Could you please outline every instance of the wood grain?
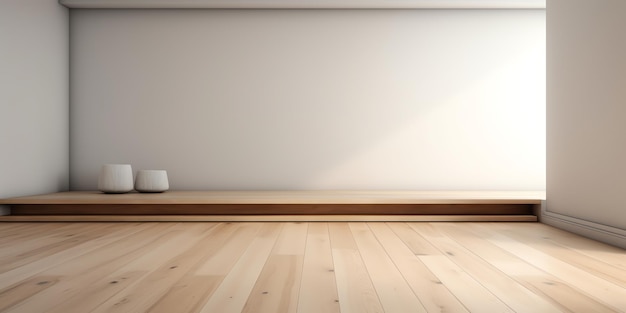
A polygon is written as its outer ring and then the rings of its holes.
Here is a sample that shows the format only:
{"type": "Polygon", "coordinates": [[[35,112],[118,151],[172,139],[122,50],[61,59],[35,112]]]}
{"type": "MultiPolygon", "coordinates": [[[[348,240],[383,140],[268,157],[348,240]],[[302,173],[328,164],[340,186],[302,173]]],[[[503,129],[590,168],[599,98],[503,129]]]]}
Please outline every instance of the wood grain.
{"type": "Polygon", "coordinates": [[[385,312],[375,289],[370,276],[359,251],[348,224],[344,223],[335,223],[330,225],[329,229],[333,259],[334,268],[338,293],[338,300],[341,312],[355,313],[364,312],[372,313],[385,312]]]}
{"type": "Polygon", "coordinates": [[[170,191],[163,193],[144,193],[106,194],[96,191],[74,191],[32,196],[0,199],[0,204],[148,204],[540,204],[545,198],[545,191],[385,191],[325,190],[323,191],[170,191]]]}
{"type": "MultiPolygon", "coordinates": [[[[174,224],[160,226],[147,224],[141,225],[129,224],[117,229],[109,230],[118,234],[122,231],[130,230],[134,231],[132,237],[125,236],[100,248],[82,255],[80,259],[74,259],[45,270],[34,277],[46,277],[53,275],[60,278],[56,284],[37,294],[37,297],[26,299],[18,304],[11,308],[11,312],[52,312],[55,306],[65,303],[72,303],[73,308],[77,308],[80,302],[71,301],[75,299],[82,299],[81,293],[86,292],[91,295],[89,288],[97,281],[124,264],[145,253],[160,243],[160,238],[168,234],[168,230],[176,225],[174,224]]],[[[123,285],[132,277],[125,277],[117,282],[123,285]]],[[[80,224],[90,228],[89,224],[80,224]]],[[[119,288],[116,282],[115,287],[119,288]]]]}
{"type": "Polygon", "coordinates": [[[400,313],[405,312],[426,312],[426,310],[393,262],[387,254],[367,225],[362,223],[352,223],[349,224],[364,263],[383,307],[386,312],[396,312],[400,313]]]}
{"type": "MultiPolygon", "coordinates": [[[[424,307],[429,312],[468,312],[464,306],[436,276],[418,259],[417,255],[427,255],[428,249],[423,249],[418,246],[410,249],[392,230],[388,224],[378,223],[368,223],[369,227],[403,276],[424,307]],[[419,251],[417,254],[412,251],[419,251]]],[[[401,223],[391,223],[392,226],[404,225],[408,227],[408,225],[401,223]]],[[[438,255],[438,251],[430,254],[438,255]]],[[[414,231],[412,235],[419,236],[414,231]]],[[[407,242],[413,242],[409,237],[407,242]]],[[[407,236],[412,236],[408,232],[407,236]]]]}
{"type": "Polygon", "coordinates": [[[5,312],[49,312],[53,313],[94,312],[330,312],[593,312],[625,312],[626,270],[620,267],[626,262],[626,251],[596,242],[537,223],[361,222],[300,222],[104,223],[59,223],[0,223],[0,234],[11,235],[11,244],[0,244],[0,256],[11,265],[0,268],[0,311],[5,312]]]}
{"type": "Polygon", "coordinates": [[[285,223],[268,259],[242,311],[246,313],[255,313],[296,312],[301,279],[303,262],[305,247],[308,225],[307,223],[285,223]]]}
{"type": "Polygon", "coordinates": [[[503,215],[510,216],[536,216],[538,206],[545,197],[545,192],[458,191],[268,191],[175,191],[153,194],[132,193],[124,194],[104,194],[100,192],[65,192],[43,195],[5,199],[0,199],[0,204],[9,204],[12,216],[0,217],[0,221],[11,221],[16,216],[140,216],[144,215],[157,216],[183,216],[226,215],[230,216],[243,215],[342,215],[421,215],[438,216],[457,215],[482,217],[503,215]]]}
{"type": "Polygon", "coordinates": [[[542,267],[547,272],[554,276],[583,291],[595,299],[601,302],[610,303],[614,304],[613,309],[617,311],[626,310],[626,297],[622,296],[626,293],[626,289],[605,280],[580,268],[563,261],[534,247],[530,246],[522,241],[514,240],[510,237],[504,235],[494,229],[485,227],[481,225],[474,225],[473,228],[479,229],[489,241],[520,258],[527,258],[527,262],[538,267],[542,267]]]}
{"type": "Polygon", "coordinates": [[[242,311],[259,276],[268,258],[282,227],[282,224],[265,224],[259,231],[256,237],[225,278],[204,306],[198,311],[203,313],[214,312],[231,313],[236,312],[238,313],[242,311]]]}
{"type": "MultiPolygon", "coordinates": [[[[505,250],[486,239],[488,235],[468,224],[461,227],[453,223],[435,225],[446,234],[470,251],[522,285],[566,312],[614,312],[610,308],[600,302],[593,299],[583,292],[545,271],[546,267],[536,267],[528,263],[525,258],[519,258],[509,253],[505,250]]],[[[532,228],[525,229],[527,233],[533,233],[539,231],[543,225],[534,223],[532,228]]],[[[542,244],[537,241],[526,241],[533,246],[542,244]]],[[[604,244],[596,242],[596,246],[600,247],[604,244]]],[[[578,236],[579,241],[587,239],[578,236]]],[[[621,256],[626,257],[622,249],[621,256]]],[[[488,223],[487,227],[496,226],[488,223]]]]}
{"type": "Polygon", "coordinates": [[[549,313],[547,312],[557,313],[561,311],[560,309],[549,302],[523,286],[515,282],[515,280],[504,274],[490,264],[474,254],[469,250],[440,231],[438,225],[424,224],[417,226],[414,224],[420,234],[422,234],[450,259],[466,272],[474,277],[489,291],[505,303],[516,312],[526,312],[530,313],[541,312],[549,313]]]}
{"type": "Polygon", "coordinates": [[[309,223],[305,252],[304,257],[303,269],[298,308],[298,313],[317,313],[321,312],[332,313],[339,313],[339,303],[335,279],[335,273],[330,242],[330,237],[327,223],[309,223]]]}

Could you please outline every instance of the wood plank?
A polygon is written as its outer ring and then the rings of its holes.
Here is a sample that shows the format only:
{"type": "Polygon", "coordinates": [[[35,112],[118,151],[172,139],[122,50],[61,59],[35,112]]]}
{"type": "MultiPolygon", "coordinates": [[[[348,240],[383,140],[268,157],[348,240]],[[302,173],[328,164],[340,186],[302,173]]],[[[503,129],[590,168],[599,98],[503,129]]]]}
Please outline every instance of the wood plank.
{"type": "Polygon", "coordinates": [[[515,312],[480,284],[444,255],[424,255],[418,257],[438,278],[462,303],[470,312],[515,312]]]}
{"type": "Polygon", "coordinates": [[[365,265],[362,259],[348,225],[344,223],[332,223],[329,228],[334,267],[336,278],[337,287],[340,309],[341,313],[376,313],[384,311],[365,265]]]}
{"type": "Polygon", "coordinates": [[[269,257],[262,271],[243,308],[242,313],[260,313],[297,312],[298,294],[301,278],[303,255],[290,255],[272,254],[269,257]]]}
{"type": "Polygon", "coordinates": [[[416,222],[527,222],[536,222],[538,217],[530,215],[137,215],[133,216],[121,215],[40,215],[30,215],[28,216],[0,216],[0,226],[4,222],[371,222],[381,221],[416,222]]]}
{"type": "Polygon", "coordinates": [[[111,243],[130,235],[140,230],[126,229],[119,232],[107,233],[104,229],[100,231],[100,236],[89,242],[83,243],[64,250],[41,258],[36,261],[32,262],[20,267],[1,273],[0,274],[0,290],[1,290],[28,278],[42,271],[64,263],[111,243]]]}
{"type": "Polygon", "coordinates": [[[46,273],[65,276],[78,275],[89,277],[94,271],[115,268],[112,266],[123,266],[143,257],[145,253],[153,251],[155,248],[164,244],[174,236],[183,232],[185,227],[179,223],[158,224],[156,223],[132,223],[128,225],[123,224],[107,223],[107,224],[121,227],[116,230],[111,230],[111,233],[118,233],[122,234],[128,230],[134,230],[135,232],[128,236],[119,238],[119,239],[81,256],[81,257],[48,269],[46,273]]]}
{"type": "MultiPolygon", "coordinates": [[[[549,237],[542,236],[537,234],[539,232],[529,232],[528,230],[519,228],[517,225],[510,223],[492,225],[491,227],[494,229],[511,238],[531,244],[537,249],[545,253],[555,257],[569,264],[617,285],[626,289],[626,272],[618,267],[592,257],[569,248],[556,242],[549,237]]],[[[626,261],[626,251],[623,251],[622,258],[626,261]]]]}
{"type": "Polygon", "coordinates": [[[337,283],[338,294],[340,309],[341,313],[358,313],[362,312],[373,313],[380,313],[385,312],[373,286],[365,265],[363,264],[358,250],[344,249],[333,249],[333,258],[337,283]]]}
{"type": "Polygon", "coordinates": [[[293,222],[289,223],[284,223],[283,228],[272,251],[272,254],[281,255],[304,255],[307,234],[309,223],[293,222]]]}
{"type": "Polygon", "coordinates": [[[612,312],[625,311],[623,295],[626,290],[619,282],[626,274],[618,265],[624,251],[585,239],[536,223],[378,223],[229,223],[192,223],[11,223],[5,234],[18,234],[12,245],[0,245],[0,253],[12,257],[22,254],[29,260],[34,254],[42,257],[0,272],[0,283],[7,285],[0,289],[0,311],[14,313],[49,312],[53,313],[103,311],[146,312],[300,312],[384,312],[398,312],[420,308],[412,302],[418,300],[428,312],[464,312],[513,311],[612,312]],[[82,239],[79,243],[61,248],[69,233],[82,239]],[[603,256],[612,256],[607,263],[599,260],[603,256]],[[37,236],[46,244],[37,244],[37,236]]]}
{"type": "Polygon", "coordinates": [[[457,242],[440,232],[437,224],[420,224],[412,223],[411,226],[415,228],[419,233],[432,243],[452,261],[484,286],[488,290],[516,312],[526,312],[531,313],[540,312],[545,313],[550,312],[557,313],[562,311],[560,309],[531,291],[477,256],[457,242]]]}
{"type": "Polygon", "coordinates": [[[533,225],[533,230],[530,234],[560,245],[593,258],[597,260],[618,268],[622,270],[626,270],[626,250],[577,235],[567,231],[543,224],[533,225]]]}
{"type": "Polygon", "coordinates": [[[10,233],[17,234],[21,233],[21,230],[27,229],[29,225],[26,223],[16,223],[14,224],[1,224],[0,227],[0,233],[1,237],[0,238],[0,242],[6,236],[10,235],[12,234],[10,233]]]}
{"type": "Polygon", "coordinates": [[[425,308],[405,280],[367,225],[362,223],[351,223],[349,225],[365,265],[384,310],[387,312],[426,312],[425,308]]]}
{"type": "MultiPolygon", "coordinates": [[[[518,258],[485,239],[487,235],[479,230],[473,229],[473,225],[448,223],[437,225],[443,232],[486,261],[540,296],[567,312],[615,312],[612,309],[591,298],[576,288],[572,288],[565,282],[545,272],[539,267],[535,267],[525,261],[525,258],[518,258]]],[[[528,227],[531,232],[534,224],[528,227]]]]}
{"type": "Polygon", "coordinates": [[[203,260],[198,263],[194,269],[186,273],[184,277],[177,281],[165,295],[148,310],[148,312],[161,312],[165,313],[176,312],[198,312],[221,283],[230,270],[249,245],[260,228],[260,224],[245,223],[241,224],[226,223],[218,225],[212,235],[207,241],[210,245],[203,248],[203,260]],[[217,273],[215,276],[210,273],[217,273]]]}
{"type": "Polygon", "coordinates": [[[18,232],[3,234],[7,237],[0,238],[0,262],[3,257],[8,257],[29,251],[45,245],[51,243],[60,241],[60,239],[69,239],[64,237],[71,237],[75,234],[71,230],[83,230],[82,226],[74,224],[59,225],[54,223],[42,223],[40,229],[41,233],[29,231],[29,229],[25,229],[18,232]],[[22,244],[20,245],[15,245],[14,243],[19,240],[22,244]],[[43,232],[46,236],[41,236],[43,232]]]}
{"type": "Polygon", "coordinates": [[[297,309],[298,297],[302,273],[302,269],[305,249],[306,237],[308,227],[308,223],[285,223],[283,228],[263,269],[244,307],[242,312],[255,312],[264,313],[287,312],[295,313],[297,309]]]}
{"type": "Polygon", "coordinates": [[[338,249],[343,249],[358,250],[358,246],[357,246],[351,231],[348,223],[330,223],[329,226],[329,233],[331,240],[331,247],[333,250],[338,249]]]}
{"type": "MultiPolygon", "coordinates": [[[[29,227],[29,223],[16,222],[16,223],[0,223],[0,229],[5,230],[0,233],[0,249],[1,249],[7,246],[13,246],[15,241],[20,240],[26,240],[30,239],[36,242],[41,238],[40,234],[32,232],[32,227],[29,227]],[[9,227],[13,224],[17,227],[9,227]]],[[[45,232],[46,234],[50,234],[64,231],[64,229],[74,227],[70,224],[60,225],[56,223],[42,223],[40,226],[41,231],[45,232]]]]}
{"type": "Polygon", "coordinates": [[[0,294],[0,311],[3,312],[9,308],[19,303],[56,284],[59,280],[59,276],[38,276],[23,281],[11,288],[3,290],[0,294]]]}
{"type": "Polygon", "coordinates": [[[204,303],[218,287],[225,277],[221,276],[200,276],[188,275],[183,278],[170,289],[167,294],[146,311],[150,313],[166,313],[179,312],[194,313],[199,311],[204,303]]]}
{"type": "Polygon", "coordinates": [[[229,237],[220,240],[220,246],[217,251],[194,271],[194,275],[205,276],[226,276],[231,270],[234,265],[248,248],[262,227],[262,223],[247,223],[239,225],[233,224],[238,228],[234,231],[231,231],[229,237]]]}
{"type": "MultiPolygon", "coordinates": [[[[213,228],[201,224],[197,224],[192,226],[180,237],[172,241],[176,246],[171,246],[166,249],[167,253],[156,260],[166,260],[159,262],[158,267],[139,279],[133,284],[110,297],[96,307],[90,312],[146,312],[164,295],[165,295],[172,285],[183,277],[189,271],[195,267],[196,263],[203,259],[205,249],[211,248],[212,244],[210,238],[213,233],[213,228]],[[197,230],[190,228],[194,226],[198,227],[197,230]]],[[[142,268],[150,268],[150,265],[146,266],[142,264],[142,268]]],[[[131,272],[137,268],[128,267],[131,272]]]]}
{"type": "Polygon", "coordinates": [[[562,311],[577,312],[590,312],[615,313],[615,310],[597,301],[582,293],[576,288],[558,279],[553,280],[548,279],[544,276],[528,276],[520,275],[515,277],[520,280],[528,289],[539,295],[552,299],[554,305],[560,307],[562,311]]]}
{"type": "Polygon", "coordinates": [[[442,255],[441,251],[440,251],[430,242],[412,228],[406,223],[390,223],[389,225],[394,232],[415,255],[442,255]]]}
{"type": "MultiPolygon", "coordinates": [[[[384,248],[386,252],[400,271],[413,291],[418,297],[422,304],[428,312],[468,312],[467,310],[441,281],[417,258],[415,253],[409,249],[387,224],[381,223],[369,223],[368,225],[384,248]]],[[[401,223],[392,223],[391,225],[395,226],[401,223]]],[[[416,255],[426,255],[423,252],[416,255]]]]}
{"type": "MultiPolygon", "coordinates": [[[[130,237],[120,237],[118,241],[114,241],[100,248],[87,253],[77,260],[68,261],[46,270],[34,277],[46,277],[53,275],[61,278],[55,285],[39,293],[35,297],[27,299],[15,307],[11,308],[11,312],[50,312],[57,305],[69,302],[77,294],[84,291],[86,287],[92,284],[113,269],[126,263],[161,243],[154,236],[160,234],[164,237],[168,235],[167,231],[171,224],[159,227],[154,224],[139,225],[129,224],[118,232],[126,232],[126,228],[137,231],[130,237]]],[[[127,283],[131,277],[124,277],[117,282],[123,284],[127,283]]],[[[35,230],[37,225],[32,225],[35,230]]]]}
{"type": "Polygon", "coordinates": [[[101,224],[91,224],[87,230],[80,231],[79,224],[76,227],[66,228],[61,232],[50,232],[50,235],[44,237],[40,236],[39,240],[35,239],[31,240],[25,240],[21,245],[14,245],[7,247],[0,252],[0,272],[4,272],[38,260],[43,257],[54,254],[88,241],[102,235],[102,230],[111,229],[111,225],[101,224]]]}
{"type": "MultiPolygon", "coordinates": [[[[135,286],[145,278],[159,269],[165,261],[170,260],[167,256],[171,253],[175,255],[180,251],[186,249],[191,243],[185,242],[191,240],[204,230],[214,227],[216,225],[188,225],[184,230],[181,224],[173,224],[164,229],[160,228],[163,233],[152,234],[152,240],[145,247],[140,247],[141,253],[130,252],[111,262],[117,265],[110,268],[109,264],[104,264],[79,279],[88,279],[89,283],[85,285],[84,281],[74,281],[70,288],[71,292],[66,291],[70,297],[64,301],[57,300],[48,302],[48,307],[44,311],[52,313],[71,312],[90,312],[94,309],[104,304],[115,295],[135,286]]],[[[123,309],[135,305],[135,301],[129,304],[129,300],[120,302],[119,308],[123,309]]],[[[22,312],[29,312],[25,306],[20,308],[22,312]]],[[[57,271],[68,273],[66,268],[57,271]]],[[[151,232],[146,234],[150,236],[151,232]]]]}
{"type": "Polygon", "coordinates": [[[106,194],[96,191],[73,191],[34,196],[0,199],[0,204],[146,204],[540,204],[541,200],[545,200],[545,191],[391,191],[369,190],[329,190],[317,191],[169,191],[164,193],[148,194],[137,193],[119,194],[106,194]]]}
{"type": "Polygon", "coordinates": [[[486,235],[486,239],[498,246],[536,266],[566,282],[570,285],[584,292],[606,305],[611,307],[617,311],[622,311],[626,306],[625,289],[569,264],[543,252],[525,243],[499,233],[482,225],[474,224],[471,229],[479,229],[486,235]]]}
{"type": "Polygon", "coordinates": [[[211,312],[230,313],[240,313],[244,306],[268,258],[282,227],[281,224],[269,224],[264,224],[257,237],[238,261],[212,296],[199,312],[207,313],[211,312]]]}
{"type": "MultiPolygon", "coordinates": [[[[452,192],[440,191],[203,191],[171,191],[166,193],[152,194],[133,193],[112,195],[98,192],[67,192],[44,195],[6,199],[0,199],[0,203],[11,204],[12,216],[39,215],[114,215],[118,216],[129,215],[310,215],[488,215],[512,215],[535,216],[534,207],[545,198],[545,192],[456,191],[452,192]]],[[[0,221],[8,221],[17,219],[0,218],[0,221]]]]}
{"type": "Polygon", "coordinates": [[[298,306],[297,313],[317,313],[321,312],[330,313],[340,313],[339,301],[335,279],[335,273],[330,242],[330,237],[328,229],[328,224],[324,223],[309,223],[304,259],[298,306]]]}

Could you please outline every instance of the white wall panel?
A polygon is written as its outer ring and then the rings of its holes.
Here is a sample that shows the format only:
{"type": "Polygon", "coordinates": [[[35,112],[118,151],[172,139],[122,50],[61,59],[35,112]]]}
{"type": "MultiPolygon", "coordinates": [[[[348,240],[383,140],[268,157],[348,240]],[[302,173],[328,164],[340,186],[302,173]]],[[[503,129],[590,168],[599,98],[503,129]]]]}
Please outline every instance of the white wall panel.
{"type": "Polygon", "coordinates": [[[626,43],[623,31],[626,27],[626,2],[617,0],[586,1],[582,0],[556,0],[550,2],[548,10],[548,91],[548,170],[547,211],[589,223],[597,223],[599,228],[609,227],[618,228],[614,232],[621,233],[621,245],[626,247],[626,62],[626,43]]]}
{"type": "Polygon", "coordinates": [[[73,189],[95,189],[99,167],[105,163],[131,163],[135,169],[168,169],[172,189],[474,189],[524,190],[545,189],[545,12],[541,10],[71,10],[72,93],[71,140],[71,180],[73,189]]]}
{"type": "Polygon", "coordinates": [[[44,193],[67,190],[69,177],[69,59],[69,10],[52,0],[2,0],[0,4],[0,198],[44,193]]]}
{"type": "Polygon", "coordinates": [[[374,8],[381,9],[401,8],[452,9],[542,9],[546,7],[546,0],[59,0],[59,2],[69,8],[126,9],[168,8],[173,9],[223,8],[238,9],[301,9],[305,8],[312,9],[329,9],[353,8],[370,9],[374,8]]]}

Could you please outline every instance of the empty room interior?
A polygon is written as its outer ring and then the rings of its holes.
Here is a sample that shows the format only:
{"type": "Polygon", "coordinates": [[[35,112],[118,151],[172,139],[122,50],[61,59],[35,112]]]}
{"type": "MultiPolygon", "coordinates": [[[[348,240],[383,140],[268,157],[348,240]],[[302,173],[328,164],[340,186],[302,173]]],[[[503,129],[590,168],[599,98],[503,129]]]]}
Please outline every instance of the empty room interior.
{"type": "Polygon", "coordinates": [[[0,5],[0,312],[193,312],[230,313],[249,312],[340,313],[390,312],[626,312],[626,40],[626,1],[615,0],[1,0],[0,5]]]}

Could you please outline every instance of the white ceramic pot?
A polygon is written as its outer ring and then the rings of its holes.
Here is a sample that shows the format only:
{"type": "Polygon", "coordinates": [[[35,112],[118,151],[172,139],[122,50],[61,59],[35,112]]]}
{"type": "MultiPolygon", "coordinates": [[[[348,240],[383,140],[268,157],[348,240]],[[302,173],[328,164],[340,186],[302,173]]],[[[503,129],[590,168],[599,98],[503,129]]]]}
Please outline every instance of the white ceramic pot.
{"type": "Polygon", "coordinates": [[[167,173],[165,170],[140,170],[137,174],[135,184],[135,190],[142,192],[163,192],[169,190],[169,185],[167,173]]]}
{"type": "Polygon", "coordinates": [[[133,190],[133,174],[131,164],[107,164],[102,166],[99,177],[98,184],[98,189],[105,193],[126,193],[133,190]]]}

